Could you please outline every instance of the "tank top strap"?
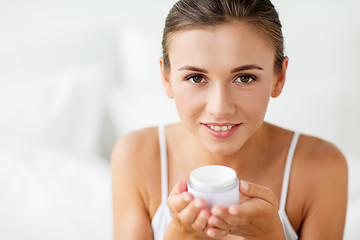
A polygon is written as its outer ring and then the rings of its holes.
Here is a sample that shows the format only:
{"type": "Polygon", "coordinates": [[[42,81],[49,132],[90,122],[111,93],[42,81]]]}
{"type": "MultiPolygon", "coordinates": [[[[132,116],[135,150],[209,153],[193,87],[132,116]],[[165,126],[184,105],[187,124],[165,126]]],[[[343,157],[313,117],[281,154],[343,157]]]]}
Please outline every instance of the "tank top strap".
{"type": "Polygon", "coordinates": [[[165,126],[161,124],[158,128],[159,141],[160,151],[161,171],[161,196],[162,202],[166,203],[168,195],[168,181],[167,154],[167,150],[166,139],[165,126]]]}
{"type": "Polygon", "coordinates": [[[287,156],[286,161],[284,173],[283,178],[281,194],[279,210],[284,210],[285,212],[285,207],[287,198],[288,188],[290,176],[291,168],[295,150],[297,145],[297,144],[300,134],[299,132],[294,132],[290,145],[287,156]]]}

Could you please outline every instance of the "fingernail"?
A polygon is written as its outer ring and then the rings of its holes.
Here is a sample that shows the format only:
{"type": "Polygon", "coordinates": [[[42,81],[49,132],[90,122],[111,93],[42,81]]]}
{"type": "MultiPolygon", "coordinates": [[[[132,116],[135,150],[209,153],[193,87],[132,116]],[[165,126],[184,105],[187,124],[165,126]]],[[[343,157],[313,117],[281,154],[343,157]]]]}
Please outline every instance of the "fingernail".
{"type": "Polygon", "coordinates": [[[229,209],[229,213],[233,215],[237,215],[238,213],[237,208],[233,207],[230,207],[229,209]]]}
{"type": "Polygon", "coordinates": [[[205,219],[207,218],[207,215],[205,211],[201,211],[199,217],[205,219]]]}
{"type": "Polygon", "coordinates": [[[198,199],[195,199],[194,206],[197,208],[202,208],[203,206],[202,202],[198,199]]]}
{"type": "Polygon", "coordinates": [[[207,232],[207,235],[210,237],[215,237],[215,232],[211,229],[210,228],[207,232]]]}
{"type": "Polygon", "coordinates": [[[245,190],[248,190],[249,188],[249,183],[243,180],[241,180],[241,188],[245,190]]]}
{"type": "Polygon", "coordinates": [[[210,224],[215,225],[218,223],[218,218],[217,217],[213,215],[213,216],[210,217],[208,221],[209,221],[210,224]]]}
{"type": "Polygon", "coordinates": [[[184,198],[183,196],[184,201],[189,202],[191,201],[191,198],[189,194],[184,194],[184,198]]]}
{"type": "Polygon", "coordinates": [[[223,213],[221,209],[217,208],[214,208],[216,209],[212,209],[214,210],[212,211],[214,215],[221,215],[223,213]]]}

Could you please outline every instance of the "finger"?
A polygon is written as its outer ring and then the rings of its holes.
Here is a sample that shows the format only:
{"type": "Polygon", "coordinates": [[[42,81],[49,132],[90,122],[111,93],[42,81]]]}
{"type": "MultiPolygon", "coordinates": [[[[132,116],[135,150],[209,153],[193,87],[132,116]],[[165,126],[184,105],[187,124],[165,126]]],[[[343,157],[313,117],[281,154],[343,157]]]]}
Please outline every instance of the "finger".
{"type": "Polygon", "coordinates": [[[187,191],[187,183],[183,181],[181,181],[177,183],[172,190],[169,195],[169,196],[178,195],[186,191],[187,191]]]}
{"type": "Polygon", "coordinates": [[[236,226],[242,223],[244,218],[244,216],[238,209],[241,205],[242,204],[237,204],[229,207],[229,209],[226,208],[221,206],[215,206],[211,209],[211,213],[212,215],[208,221],[209,225],[214,226],[218,228],[225,229],[230,229],[234,226],[236,226]],[[229,210],[235,207],[237,209],[236,214],[235,214],[229,210]]]}
{"type": "Polygon", "coordinates": [[[263,200],[264,199],[256,198],[249,198],[249,199],[245,201],[240,204],[233,205],[229,207],[228,212],[229,214],[233,216],[234,217],[230,217],[226,218],[226,222],[231,225],[244,225],[244,224],[249,222],[249,219],[253,219],[258,217],[261,216],[266,216],[271,213],[275,211],[276,213],[278,208],[268,202],[263,200]]]}
{"type": "Polygon", "coordinates": [[[213,215],[209,218],[208,223],[208,225],[212,227],[214,227],[222,229],[230,229],[230,225],[221,218],[214,215],[213,215]]]}
{"type": "Polygon", "coordinates": [[[270,203],[270,204],[275,205],[277,205],[277,199],[276,197],[270,188],[269,188],[252,183],[242,180],[240,182],[240,190],[241,194],[251,198],[258,198],[270,203]]]}
{"type": "Polygon", "coordinates": [[[260,215],[266,212],[266,210],[270,204],[262,199],[256,198],[249,198],[249,199],[239,204],[232,205],[228,208],[220,206],[214,206],[211,210],[212,215],[208,222],[210,226],[214,226],[221,229],[230,229],[234,227],[234,226],[238,226],[242,225],[247,221],[249,217],[260,215]]]}
{"type": "Polygon", "coordinates": [[[209,237],[214,238],[223,238],[229,234],[230,232],[229,230],[221,229],[214,227],[210,227],[210,228],[206,230],[206,233],[209,237]]]}
{"type": "Polygon", "coordinates": [[[221,206],[214,206],[211,210],[212,216],[209,218],[208,223],[211,227],[212,226],[222,229],[228,229],[231,227],[229,223],[229,222],[233,222],[228,218],[233,218],[235,217],[231,215],[225,207],[221,206]]]}
{"type": "Polygon", "coordinates": [[[170,209],[173,213],[175,212],[179,213],[180,212],[194,199],[192,195],[186,191],[179,194],[173,194],[167,199],[167,203],[170,209]]]}
{"type": "Polygon", "coordinates": [[[206,206],[206,201],[200,198],[197,198],[192,201],[179,213],[179,217],[182,222],[188,224],[192,224],[195,220],[199,214],[201,210],[205,208],[206,206]]]}
{"type": "Polygon", "coordinates": [[[205,209],[202,209],[196,219],[192,225],[193,229],[199,232],[203,232],[207,225],[207,222],[210,216],[210,214],[209,210],[205,209]]]}
{"type": "MultiPolygon", "coordinates": [[[[229,207],[228,212],[231,216],[237,217],[237,221],[239,224],[239,220],[243,220],[251,216],[256,215],[254,216],[261,214],[263,211],[263,214],[265,210],[270,205],[269,203],[261,199],[257,198],[249,198],[249,199],[245,201],[240,204],[233,205],[229,207]]],[[[231,220],[236,220],[229,217],[228,220],[229,224],[233,224],[235,222],[231,220]]]]}
{"type": "Polygon", "coordinates": [[[167,198],[167,203],[170,209],[173,213],[182,211],[193,199],[192,195],[185,190],[187,190],[187,186],[186,182],[178,182],[174,187],[169,195],[168,200],[167,198]]]}

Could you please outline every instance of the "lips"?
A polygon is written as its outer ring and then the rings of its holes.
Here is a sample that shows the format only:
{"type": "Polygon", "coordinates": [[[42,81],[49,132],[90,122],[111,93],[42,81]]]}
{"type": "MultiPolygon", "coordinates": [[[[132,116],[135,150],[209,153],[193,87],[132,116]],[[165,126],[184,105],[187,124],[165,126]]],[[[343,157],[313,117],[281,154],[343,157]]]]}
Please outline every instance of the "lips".
{"type": "Polygon", "coordinates": [[[235,126],[236,126],[236,124],[234,125],[225,125],[223,126],[215,125],[205,124],[213,130],[218,132],[219,131],[227,131],[234,127],[235,126]]]}
{"type": "Polygon", "coordinates": [[[202,125],[208,133],[214,137],[219,138],[225,138],[229,137],[234,134],[241,125],[241,122],[240,124],[228,123],[203,123],[202,125]]]}

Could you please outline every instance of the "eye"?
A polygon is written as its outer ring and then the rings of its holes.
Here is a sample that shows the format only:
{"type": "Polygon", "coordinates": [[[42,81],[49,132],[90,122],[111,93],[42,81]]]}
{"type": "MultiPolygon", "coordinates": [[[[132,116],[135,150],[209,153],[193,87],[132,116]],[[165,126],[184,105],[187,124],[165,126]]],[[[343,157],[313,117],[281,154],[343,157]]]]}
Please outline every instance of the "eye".
{"type": "Polygon", "coordinates": [[[206,82],[205,78],[203,76],[199,75],[192,75],[188,77],[187,76],[186,80],[190,81],[190,82],[198,84],[201,83],[206,82]]]}
{"type": "Polygon", "coordinates": [[[249,83],[253,81],[255,81],[255,77],[251,75],[239,75],[235,80],[235,82],[244,83],[249,83]]]}

